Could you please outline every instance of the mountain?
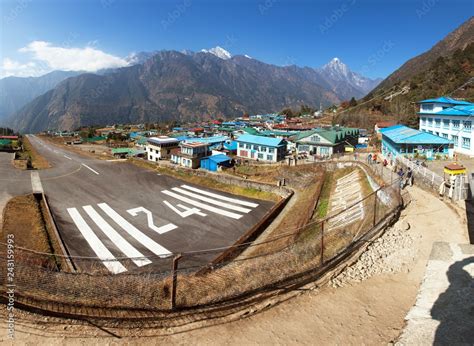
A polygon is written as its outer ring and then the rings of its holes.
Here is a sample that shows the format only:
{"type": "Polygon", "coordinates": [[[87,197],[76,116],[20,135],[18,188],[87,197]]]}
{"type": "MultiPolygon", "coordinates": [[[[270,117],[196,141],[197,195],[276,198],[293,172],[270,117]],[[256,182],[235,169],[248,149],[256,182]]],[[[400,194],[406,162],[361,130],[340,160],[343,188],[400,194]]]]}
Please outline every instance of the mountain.
{"type": "Polygon", "coordinates": [[[193,121],[218,117],[241,116],[244,112],[255,113],[277,112],[286,107],[298,107],[302,104],[327,106],[342,101],[314,68],[291,66],[281,67],[264,63],[257,60],[238,55],[230,58],[221,58],[212,53],[199,52],[194,54],[185,54],[175,51],[161,51],[154,55],[143,63],[117,69],[113,72],[101,75],[88,73],[67,79],[51,90],[33,100],[10,118],[10,125],[24,132],[35,132],[50,128],[69,129],[84,125],[100,125],[110,123],[129,123],[175,121],[193,121]]]}
{"type": "Polygon", "coordinates": [[[377,86],[383,79],[370,79],[350,70],[348,66],[342,62],[339,58],[335,57],[320,69],[320,73],[331,86],[334,92],[344,99],[350,99],[351,97],[360,98],[364,96],[377,86]]]}
{"type": "Polygon", "coordinates": [[[70,77],[80,74],[80,72],[68,71],[54,71],[39,77],[8,77],[0,79],[0,123],[7,117],[17,111],[26,104],[31,101],[36,97],[55,87],[60,82],[70,77]]]}
{"type": "Polygon", "coordinates": [[[360,101],[358,105],[345,111],[337,120],[342,124],[349,124],[359,126],[372,126],[373,122],[389,117],[412,126],[418,126],[418,120],[413,102],[444,95],[474,101],[474,17],[472,17],[436,44],[428,51],[409,60],[384,80],[371,92],[360,101]]]}
{"type": "Polygon", "coordinates": [[[231,53],[219,46],[216,46],[216,47],[209,49],[211,50],[202,49],[201,52],[208,53],[212,54],[221,59],[226,60],[231,59],[232,57],[231,53]]]}

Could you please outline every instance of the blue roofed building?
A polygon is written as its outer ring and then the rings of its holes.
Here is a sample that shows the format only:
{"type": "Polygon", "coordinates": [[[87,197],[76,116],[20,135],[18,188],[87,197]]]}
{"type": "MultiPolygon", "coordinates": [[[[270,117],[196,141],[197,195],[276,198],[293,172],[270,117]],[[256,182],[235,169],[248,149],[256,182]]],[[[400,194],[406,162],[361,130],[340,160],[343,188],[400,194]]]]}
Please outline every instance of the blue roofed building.
{"type": "Polygon", "coordinates": [[[201,159],[200,164],[200,168],[211,171],[216,172],[222,170],[224,167],[229,168],[232,166],[232,160],[229,156],[222,154],[217,154],[219,155],[214,155],[201,159]]]}
{"type": "Polygon", "coordinates": [[[453,99],[448,97],[440,97],[435,99],[429,99],[418,102],[420,108],[418,113],[419,117],[419,129],[424,132],[430,133],[452,141],[454,151],[465,155],[474,156],[474,137],[472,125],[472,118],[474,115],[474,104],[466,101],[453,99]]]}
{"type": "Polygon", "coordinates": [[[274,138],[245,134],[236,139],[237,145],[237,156],[248,159],[262,161],[277,162],[284,159],[286,154],[287,146],[286,140],[279,138],[274,138]]]}
{"type": "Polygon", "coordinates": [[[402,125],[396,125],[394,126],[385,128],[380,130],[382,137],[382,154],[386,156],[390,154],[394,157],[401,156],[413,157],[416,155],[422,155],[429,159],[433,159],[440,155],[451,158],[453,157],[453,144],[449,139],[443,138],[436,135],[418,130],[402,125]]]}

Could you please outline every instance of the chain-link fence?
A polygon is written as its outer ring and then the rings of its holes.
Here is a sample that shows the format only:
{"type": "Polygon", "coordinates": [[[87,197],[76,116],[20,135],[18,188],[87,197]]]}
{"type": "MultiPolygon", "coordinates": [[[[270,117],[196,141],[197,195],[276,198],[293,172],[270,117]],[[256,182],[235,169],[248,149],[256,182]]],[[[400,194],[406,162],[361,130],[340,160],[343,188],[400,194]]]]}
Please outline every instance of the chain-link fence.
{"type": "Polygon", "coordinates": [[[322,220],[313,219],[303,227],[288,230],[273,237],[237,245],[238,256],[208,266],[201,263],[210,263],[209,258],[214,258],[228,248],[213,249],[177,254],[163,258],[119,258],[109,263],[109,267],[147,260],[151,260],[152,264],[141,266],[139,270],[114,275],[104,271],[104,261],[96,258],[73,257],[73,262],[78,264],[82,271],[73,273],[58,270],[58,256],[33,252],[29,250],[2,245],[0,255],[2,263],[13,263],[1,269],[1,286],[3,298],[8,298],[5,294],[10,286],[14,287],[16,304],[74,316],[100,316],[122,318],[148,312],[190,311],[211,306],[230,304],[265,293],[278,291],[290,284],[294,285],[310,274],[318,273],[328,266],[359,248],[387,223],[395,218],[402,204],[398,181],[377,188],[373,192],[354,203],[322,220]]]}

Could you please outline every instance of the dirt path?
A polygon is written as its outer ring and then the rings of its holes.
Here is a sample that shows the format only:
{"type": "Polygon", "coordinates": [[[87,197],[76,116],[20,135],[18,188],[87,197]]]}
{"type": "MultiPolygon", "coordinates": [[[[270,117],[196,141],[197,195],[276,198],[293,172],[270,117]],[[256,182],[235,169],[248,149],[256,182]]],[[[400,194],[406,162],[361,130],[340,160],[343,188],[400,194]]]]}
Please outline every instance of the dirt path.
{"type": "MultiPolygon", "coordinates": [[[[331,285],[316,291],[310,291],[268,310],[240,321],[218,325],[185,333],[167,336],[140,338],[127,338],[117,339],[95,328],[57,326],[53,327],[39,327],[27,324],[18,328],[16,337],[18,342],[58,344],[79,344],[112,343],[151,344],[162,343],[185,344],[360,344],[384,344],[397,339],[404,325],[404,317],[415,301],[416,295],[433,242],[440,240],[460,243],[467,242],[467,227],[456,213],[432,195],[413,186],[410,190],[412,197],[412,202],[402,214],[400,221],[378,241],[372,245],[358,264],[347,270],[331,285]],[[369,264],[378,257],[384,266],[369,264]],[[400,243],[403,239],[403,251],[392,244],[400,243]],[[90,340],[93,336],[103,338],[90,340]],[[52,337],[45,340],[45,335],[52,337]]],[[[5,340],[5,333],[3,329],[0,341],[5,340]]],[[[120,329],[113,332],[120,335],[120,329]]]]}

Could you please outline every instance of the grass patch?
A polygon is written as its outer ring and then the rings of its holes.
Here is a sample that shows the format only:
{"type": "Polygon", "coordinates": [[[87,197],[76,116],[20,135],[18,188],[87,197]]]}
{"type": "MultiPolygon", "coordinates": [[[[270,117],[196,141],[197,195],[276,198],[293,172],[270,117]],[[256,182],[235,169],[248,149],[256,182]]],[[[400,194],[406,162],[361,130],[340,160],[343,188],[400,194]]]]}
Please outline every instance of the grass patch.
{"type": "Polygon", "coordinates": [[[195,175],[192,171],[188,171],[184,169],[177,169],[161,166],[141,160],[133,159],[129,159],[128,161],[139,167],[156,171],[162,174],[178,178],[187,182],[206,187],[237,195],[245,196],[245,197],[270,201],[277,202],[282,198],[274,193],[259,190],[254,188],[246,188],[234,185],[225,184],[216,180],[211,177],[206,177],[195,175]]]}
{"type": "Polygon", "coordinates": [[[37,151],[31,144],[27,137],[23,137],[23,146],[24,150],[22,154],[24,158],[29,159],[31,168],[36,169],[43,169],[50,168],[51,166],[47,160],[41,155],[37,152],[37,151]]]}
{"type": "MultiPolygon", "coordinates": [[[[5,207],[3,224],[1,232],[1,241],[5,243],[9,234],[14,236],[15,246],[29,249],[38,252],[50,254],[54,254],[54,244],[49,235],[48,226],[45,221],[44,208],[33,194],[15,197],[9,200],[5,207]]],[[[54,256],[49,256],[17,251],[14,258],[22,259],[25,263],[38,265],[51,268],[57,268],[57,264],[54,256]]]]}
{"type": "Polygon", "coordinates": [[[312,218],[320,219],[324,218],[327,215],[329,207],[329,202],[333,179],[333,173],[331,172],[326,172],[324,179],[323,185],[319,199],[319,201],[314,214],[312,218]]]}

